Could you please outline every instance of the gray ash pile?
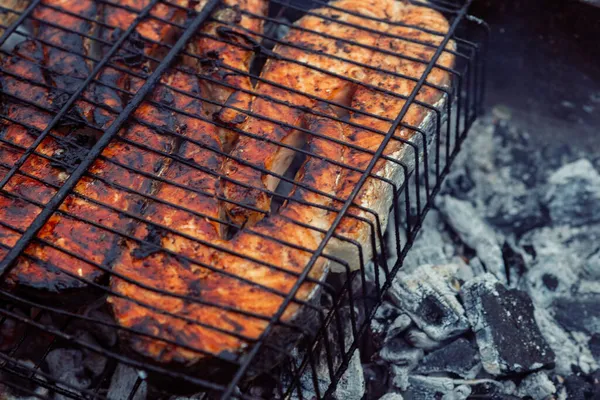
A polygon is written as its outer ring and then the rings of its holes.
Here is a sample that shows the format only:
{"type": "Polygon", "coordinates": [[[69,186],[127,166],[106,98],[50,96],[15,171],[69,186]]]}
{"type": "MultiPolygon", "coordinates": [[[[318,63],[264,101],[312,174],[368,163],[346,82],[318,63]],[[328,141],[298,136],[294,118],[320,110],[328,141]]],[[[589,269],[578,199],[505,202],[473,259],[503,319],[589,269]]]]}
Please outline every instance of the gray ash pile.
{"type": "Polygon", "coordinates": [[[371,327],[371,338],[377,349],[363,365],[366,377],[366,399],[461,399],[474,398],[511,399],[600,399],[600,204],[599,152],[578,153],[567,146],[541,146],[504,119],[488,116],[477,122],[456,161],[433,210],[429,214],[371,327]]]}

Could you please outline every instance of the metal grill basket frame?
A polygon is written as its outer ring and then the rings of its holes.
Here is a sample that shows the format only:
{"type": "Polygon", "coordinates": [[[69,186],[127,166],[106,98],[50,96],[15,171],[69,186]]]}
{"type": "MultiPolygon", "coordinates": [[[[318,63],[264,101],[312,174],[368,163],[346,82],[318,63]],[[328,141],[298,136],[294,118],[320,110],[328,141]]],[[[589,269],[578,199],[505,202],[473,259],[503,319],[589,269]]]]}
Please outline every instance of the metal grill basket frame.
{"type": "MultiPolygon", "coordinates": [[[[342,206],[332,209],[337,216],[316,250],[298,249],[311,252],[312,256],[290,292],[285,294],[278,312],[271,316],[265,330],[240,359],[232,360],[223,355],[216,355],[234,366],[235,373],[225,382],[217,382],[182,371],[145,363],[111,348],[88,343],[70,333],[67,326],[76,323],[124,329],[106,320],[98,320],[81,312],[51,304],[0,287],[0,324],[17,324],[25,328],[13,347],[0,351],[0,384],[24,394],[46,398],[33,392],[31,385],[41,386],[69,398],[104,398],[111,374],[118,363],[187,383],[225,398],[256,398],[245,390],[252,367],[265,351],[276,352],[295,360],[264,374],[274,382],[275,396],[304,398],[301,376],[309,371],[317,398],[330,398],[358,347],[385,293],[399,269],[469,129],[480,112],[484,94],[484,65],[488,28],[484,22],[467,13],[472,0],[457,3],[449,0],[422,1],[410,0],[412,4],[432,8],[444,14],[451,24],[448,32],[433,32],[443,38],[424,72],[415,82],[415,88],[409,96],[400,96],[406,103],[387,132],[376,132],[384,135],[382,143],[361,175],[357,186],[348,198],[336,199],[342,206]],[[404,142],[408,149],[406,159],[393,161],[402,167],[404,176],[402,183],[387,181],[393,188],[392,222],[385,236],[385,228],[371,209],[362,210],[373,215],[375,222],[362,218],[371,228],[371,263],[367,265],[360,259],[360,269],[352,272],[344,261],[327,255],[324,251],[328,241],[335,237],[335,229],[348,214],[362,185],[370,178],[381,179],[372,173],[377,161],[385,158],[384,149],[399,127],[415,130],[414,140],[404,142]],[[58,346],[69,346],[93,352],[109,360],[103,374],[88,388],[82,389],[53,378],[43,367],[45,357],[58,346]],[[419,102],[416,98],[421,88],[428,85],[426,77],[437,66],[452,75],[452,86],[444,91],[443,101],[435,105],[419,102]],[[317,314],[318,325],[314,331],[282,321],[283,313],[292,302],[311,309],[317,314]],[[337,275],[335,282],[311,280],[308,272],[320,256],[344,265],[347,271],[337,275]],[[298,300],[294,296],[304,282],[311,282],[320,287],[329,302],[327,307],[298,300]],[[401,121],[413,103],[431,110],[432,119],[426,128],[408,126],[401,121]],[[281,325],[300,336],[299,349],[282,348],[270,343],[269,336],[281,325]],[[19,350],[31,336],[39,336],[47,342],[37,360],[27,363],[19,358],[19,350]],[[326,361],[329,384],[323,393],[317,377],[319,357],[326,361]],[[449,69],[435,64],[443,51],[451,51],[457,59],[456,67],[449,69]],[[352,343],[345,342],[343,332],[349,329],[352,333],[352,343]],[[444,48],[452,39],[456,44],[455,51],[444,48]],[[376,272],[374,281],[368,281],[369,269],[376,272]],[[359,302],[362,312],[358,315],[353,311],[359,302]],[[389,254],[396,254],[391,265],[389,254]],[[22,314],[24,309],[32,311],[29,315],[22,314]]],[[[14,99],[53,116],[44,130],[37,130],[36,140],[24,149],[0,136],[0,145],[15,147],[22,154],[12,166],[0,159],[0,166],[9,171],[0,179],[0,193],[5,196],[19,197],[4,188],[17,175],[37,179],[22,171],[22,167],[32,155],[54,162],[61,162],[36,151],[44,140],[65,140],[52,131],[67,120],[102,133],[63,183],[54,187],[55,193],[46,203],[38,202],[39,213],[12,247],[0,244],[6,253],[0,264],[0,283],[19,257],[27,256],[25,250],[34,241],[52,247],[57,245],[37,238],[39,231],[54,214],[67,214],[58,209],[67,197],[75,195],[74,188],[83,176],[103,180],[88,170],[113,140],[128,140],[117,135],[130,121],[148,125],[133,115],[143,102],[155,102],[148,98],[167,70],[180,68],[174,65],[181,56],[196,57],[185,50],[188,42],[211,17],[212,12],[223,3],[219,0],[209,0],[201,11],[186,9],[187,22],[182,25],[156,17],[151,11],[160,4],[178,8],[167,0],[152,0],[140,11],[106,0],[96,2],[125,9],[136,16],[135,21],[112,42],[89,36],[109,49],[98,59],[91,59],[93,70],[73,91],[65,91],[68,98],[59,109],[47,109],[26,99],[1,91],[5,103],[14,99]],[[107,85],[96,77],[108,66],[143,80],[143,85],[134,93],[125,93],[130,99],[121,111],[108,110],[106,106],[85,98],[86,103],[105,109],[115,117],[106,130],[77,119],[70,112],[91,85],[107,85]],[[150,73],[140,74],[121,67],[114,61],[141,21],[154,20],[174,26],[178,33],[176,43],[168,44],[144,40],[165,49],[162,57],[143,56],[156,65],[150,73]]],[[[27,39],[36,38],[19,27],[35,19],[32,12],[38,7],[48,7],[69,14],[68,10],[45,4],[42,0],[33,0],[23,11],[0,7],[0,12],[13,15],[11,26],[1,26],[0,46],[17,35],[27,39]]],[[[280,12],[263,18],[266,23],[294,29],[292,24],[276,17],[287,14],[304,15],[311,12],[289,0],[271,0],[269,4],[280,12]]],[[[249,42],[246,46],[264,57],[274,56],[269,48],[249,42]]],[[[289,184],[313,191],[318,189],[298,184],[294,179],[264,170],[289,184]]],[[[142,372],[129,392],[131,400],[147,376],[142,372]]],[[[264,33],[257,36],[275,43],[294,45],[264,33]]],[[[255,82],[265,81],[260,75],[237,70],[232,73],[249,75],[255,82]]],[[[13,120],[3,112],[0,116],[5,123],[18,123],[31,130],[35,128],[13,120]]],[[[108,286],[94,282],[85,283],[103,292],[108,292],[108,286]]],[[[334,7],[321,0],[306,0],[316,7],[334,7]]],[[[84,260],[110,275],[114,274],[108,267],[84,260]]],[[[293,148],[299,155],[317,157],[306,150],[293,148]]],[[[274,198],[289,200],[286,194],[271,192],[274,198]]],[[[0,67],[0,74],[22,78],[0,67]]],[[[156,103],[178,113],[187,114],[169,105],[156,103]]],[[[11,51],[3,49],[0,57],[11,57],[11,51]]],[[[17,229],[0,220],[0,226],[13,230],[17,229]]],[[[108,26],[110,22],[91,20],[92,23],[108,26]]],[[[178,132],[165,132],[161,127],[161,133],[177,137],[178,132]]],[[[147,176],[160,182],[165,181],[165,177],[147,176]]],[[[200,97],[202,102],[215,103],[213,99],[200,97]]],[[[166,157],[173,157],[151,148],[146,148],[166,157]]],[[[363,254],[362,245],[355,243],[358,253],[363,254]]],[[[82,256],[60,249],[75,258],[82,256]]],[[[68,33],[69,28],[53,26],[68,33]]],[[[221,124],[209,118],[207,122],[221,124]]],[[[307,134],[317,134],[301,128],[307,134]]],[[[239,130],[240,135],[252,135],[239,130]]],[[[149,175],[142,171],[132,171],[144,175],[149,175]]]]}

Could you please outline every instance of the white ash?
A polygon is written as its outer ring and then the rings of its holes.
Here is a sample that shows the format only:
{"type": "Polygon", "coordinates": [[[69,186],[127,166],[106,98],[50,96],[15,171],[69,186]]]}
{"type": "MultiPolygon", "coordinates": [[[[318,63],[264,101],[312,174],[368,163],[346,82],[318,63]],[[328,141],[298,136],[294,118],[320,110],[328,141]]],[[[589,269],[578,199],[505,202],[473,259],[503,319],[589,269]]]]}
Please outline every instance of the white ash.
{"type": "Polygon", "coordinates": [[[540,371],[529,375],[523,379],[518,389],[518,395],[522,397],[528,396],[535,400],[544,400],[556,393],[556,388],[545,371],[540,371]]]}
{"type": "Polygon", "coordinates": [[[437,202],[437,206],[441,211],[448,224],[458,235],[465,244],[475,250],[480,260],[487,271],[493,274],[502,282],[506,282],[506,277],[502,253],[499,242],[493,229],[487,224],[483,220],[477,213],[474,207],[468,202],[459,200],[450,196],[441,196],[437,202]]]}
{"type": "Polygon", "coordinates": [[[552,219],[555,223],[575,226],[588,225],[593,223],[600,222],[600,175],[590,161],[586,159],[580,159],[575,162],[565,165],[551,175],[548,180],[548,189],[545,195],[544,200],[548,207],[552,219]]]}
{"type": "MultiPolygon", "coordinates": [[[[471,396],[509,398],[528,396],[534,399],[559,398],[576,398],[577,383],[590,393],[595,390],[593,374],[599,367],[595,354],[600,358],[600,314],[592,307],[600,302],[600,175],[591,162],[598,154],[577,154],[569,148],[540,148],[524,133],[502,120],[493,120],[488,117],[476,123],[457,158],[437,201],[438,209],[430,212],[386,298],[382,309],[371,326],[381,348],[374,356],[389,360],[390,377],[388,390],[405,398],[433,398],[456,399],[471,396]],[[526,303],[530,297],[533,305],[504,310],[516,314],[514,322],[526,317],[527,325],[513,325],[514,340],[521,335],[533,335],[546,350],[540,353],[515,351],[522,359],[523,366],[516,360],[513,370],[501,366],[498,359],[488,358],[488,370],[503,375],[497,378],[481,369],[462,379],[443,370],[454,357],[442,357],[434,363],[430,361],[433,354],[453,354],[449,349],[454,340],[429,336],[432,328],[423,322],[424,318],[406,298],[412,292],[406,289],[408,276],[413,278],[410,287],[423,288],[419,293],[434,293],[454,310],[465,309],[464,300],[456,296],[456,292],[470,285],[486,273],[492,273],[499,284],[503,283],[502,296],[516,296],[526,303]],[[397,364],[410,353],[405,343],[425,353],[416,367],[397,364]],[[459,286],[456,290],[438,290],[439,282],[453,282],[459,286]],[[388,342],[402,336],[403,346],[390,346],[388,342]],[[450,277],[440,272],[452,265],[450,277]],[[405,314],[412,318],[412,325],[405,319],[405,314]],[[518,332],[519,326],[529,332],[518,332]],[[431,365],[440,365],[437,372],[431,365]],[[510,288],[522,290],[513,293],[510,288]]],[[[457,333],[455,340],[474,340],[473,328],[457,333]]],[[[493,352],[498,350],[493,340],[486,345],[493,352]]],[[[389,261],[395,262],[395,255],[390,254],[389,261]]]]}
{"type": "Polygon", "coordinates": [[[379,398],[379,400],[404,400],[403,396],[401,394],[391,392],[393,393],[388,393],[379,398]]]}
{"type": "Polygon", "coordinates": [[[405,337],[406,341],[410,343],[413,347],[422,349],[428,351],[434,350],[442,346],[444,342],[435,340],[430,337],[423,331],[417,328],[412,328],[406,333],[405,337]]]}
{"type": "Polygon", "coordinates": [[[434,340],[443,340],[460,334],[468,329],[468,323],[462,306],[456,297],[457,289],[454,277],[458,270],[458,266],[451,264],[437,266],[423,266],[408,275],[401,271],[395,279],[389,291],[389,295],[396,305],[408,314],[419,328],[434,340]]]}
{"type": "Polygon", "coordinates": [[[408,314],[400,314],[387,328],[386,336],[385,337],[384,342],[386,342],[397,337],[407,329],[412,323],[412,321],[408,314]]]}
{"type": "Polygon", "coordinates": [[[567,375],[571,373],[574,368],[579,369],[585,373],[589,373],[598,367],[589,349],[585,343],[581,343],[574,336],[563,329],[554,319],[546,309],[540,307],[536,307],[534,314],[538,325],[542,334],[555,353],[556,359],[555,373],[562,375],[567,375]]]}
{"type": "MultiPolygon", "coordinates": [[[[140,372],[129,366],[122,364],[118,364],[112,377],[107,396],[108,400],[116,400],[128,398],[133,390],[137,380],[140,378],[140,372]]],[[[134,395],[132,400],[142,400],[146,399],[147,391],[147,383],[143,380],[134,395]]]]}

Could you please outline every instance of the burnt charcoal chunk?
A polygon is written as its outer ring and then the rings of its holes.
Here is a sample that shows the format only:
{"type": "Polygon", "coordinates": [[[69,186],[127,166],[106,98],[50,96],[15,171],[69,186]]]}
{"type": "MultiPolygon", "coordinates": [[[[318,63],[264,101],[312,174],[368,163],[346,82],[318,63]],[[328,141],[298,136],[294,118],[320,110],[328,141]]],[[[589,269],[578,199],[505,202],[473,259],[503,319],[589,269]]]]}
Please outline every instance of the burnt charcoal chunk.
{"type": "Polygon", "coordinates": [[[565,379],[564,386],[566,390],[567,394],[567,398],[571,400],[585,400],[593,398],[592,395],[594,389],[593,385],[589,382],[583,377],[578,375],[570,375],[565,379]]]}
{"type": "Polygon", "coordinates": [[[530,186],[534,186],[539,180],[543,168],[540,168],[541,163],[541,155],[527,133],[520,131],[509,125],[500,123],[495,125],[494,135],[496,140],[494,142],[499,144],[499,148],[494,155],[494,161],[496,166],[501,167],[510,167],[510,174],[512,178],[519,180],[530,186]]]}
{"type": "Polygon", "coordinates": [[[600,334],[596,333],[597,334],[592,335],[588,343],[588,345],[592,354],[597,362],[600,363],[600,334]]]}
{"type": "Polygon", "coordinates": [[[491,197],[486,213],[487,221],[493,225],[507,232],[513,232],[518,235],[520,235],[536,227],[544,226],[549,220],[542,209],[542,207],[538,200],[536,192],[529,192],[526,194],[515,196],[510,193],[498,193],[491,197]]]}
{"type": "Polygon", "coordinates": [[[423,357],[423,350],[412,347],[406,341],[401,338],[397,338],[387,342],[378,354],[380,358],[390,363],[400,366],[414,368],[423,357]]]}
{"type": "Polygon", "coordinates": [[[416,311],[417,314],[421,315],[425,323],[434,325],[438,325],[442,324],[446,312],[445,307],[442,303],[438,301],[434,295],[426,295],[418,305],[416,311]]]}
{"type": "Polygon", "coordinates": [[[550,176],[548,188],[544,199],[549,210],[552,220],[556,223],[577,226],[600,222],[600,175],[588,159],[581,159],[564,166],[550,176]]]}
{"type": "Polygon", "coordinates": [[[525,292],[514,289],[508,289],[497,281],[491,274],[485,274],[465,284],[461,290],[468,318],[475,333],[483,366],[486,371],[493,375],[507,375],[540,369],[554,362],[555,355],[541,334],[534,318],[534,308],[531,300],[525,292]]]}
{"type": "Polygon", "coordinates": [[[451,379],[443,377],[431,377],[416,375],[411,375],[408,380],[410,385],[408,390],[404,394],[405,398],[414,400],[447,399],[465,399],[471,394],[472,390],[469,386],[463,385],[456,386],[454,381],[451,379]]]}
{"type": "Polygon", "coordinates": [[[465,378],[474,378],[477,372],[478,358],[478,351],[467,339],[461,338],[446,346],[430,353],[424,358],[415,372],[427,374],[435,372],[446,372],[453,373],[465,378]]]}
{"type": "Polygon", "coordinates": [[[443,194],[447,194],[459,199],[464,200],[468,200],[469,196],[469,192],[475,187],[475,184],[468,168],[462,168],[450,173],[446,179],[442,191],[443,194]]]}
{"type": "Polygon", "coordinates": [[[545,274],[542,276],[542,280],[544,284],[549,290],[554,291],[555,291],[558,286],[558,280],[556,276],[552,274],[545,274]]]}
{"type": "Polygon", "coordinates": [[[596,333],[600,333],[600,295],[595,295],[582,298],[561,298],[556,300],[552,306],[555,312],[555,319],[567,330],[584,332],[589,334],[596,333]]]}
{"type": "Polygon", "coordinates": [[[392,301],[408,314],[417,326],[433,339],[439,341],[456,336],[468,329],[468,322],[464,314],[464,310],[457,298],[456,289],[454,285],[454,277],[458,270],[459,266],[454,264],[436,266],[424,265],[409,274],[402,274],[394,282],[389,292],[392,301]]]}

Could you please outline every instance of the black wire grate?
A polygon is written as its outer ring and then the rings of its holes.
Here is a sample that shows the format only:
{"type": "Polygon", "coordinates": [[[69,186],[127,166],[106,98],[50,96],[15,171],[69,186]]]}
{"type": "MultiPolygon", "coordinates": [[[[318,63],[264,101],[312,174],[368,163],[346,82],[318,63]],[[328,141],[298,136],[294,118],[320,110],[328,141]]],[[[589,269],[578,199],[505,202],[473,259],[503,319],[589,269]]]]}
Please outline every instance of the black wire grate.
{"type": "Polygon", "coordinates": [[[407,251],[482,103],[486,25],[468,14],[469,1],[413,1],[409,4],[443,14],[449,24],[444,31],[400,19],[387,23],[388,32],[378,30],[380,18],[316,0],[270,0],[268,14],[249,6],[262,1],[222,0],[81,1],[36,0],[0,10],[0,82],[2,89],[0,156],[0,391],[37,398],[106,398],[125,364],[137,370],[126,392],[131,400],[148,389],[148,398],[161,398],[177,392],[206,392],[209,398],[305,398],[308,384],[319,399],[332,396],[407,251]],[[354,98],[374,93],[399,105],[393,116],[375,112],[327,93],[310,92],[292,82],[278,81],[276,73],[261,75],[271,62],[350,86],[354,98]],[[52,371],[53,359],[66,349],[74,349],[85,358],[85,385],[52,371]],[[261,146],[282,153],[307,172],[279,171],[238,150],[245,140],[260,154],[261,146]],[[317,185],[308,172],[335,171],[353,184],[342,194],[317,185]],[[371,181],[391,197],[381,210],[357,201],[371,181]],[[370,146],[333,134],[322,126],[365,132],[377,140],[370,146]],[[305,143],[278,139],[247,123],[252,120],[301,136],[305,143]],[[415,69],[394,69],[370,64],[352,51],[391,59],[415,69]],[[349,51],[331,54],[322,48],[277,32],[295,32],[349,51]],[[401,89],[337,70],[333,64],[405,84],[401,89]],[[273,198],[268,208],[214,188],[231,186],[248,196],[273,198]],[[223,208],[262,219],[265,223],[237,222],[235,212],[224,217],[223,208]],[[265,113],[248,103],[251,98],[288,114],[265,113]],[[301,26],[294,22],[305,15],[323,22],[320,28],[301,26]],[[324,216],[326,224],[303,220],[301,212],[324,216]],[[394,48],[393,43],[406,43],[406,49],[420,49],[417,55],[394,48]],[[349,225],[366,234],[357,238],[343,228],[349,225]],[[263,180],[238,180],[237,170],[263,180]],[[398,172],[389,176],[382,175],[382,163],[398,172]],[[354,154],[359,163],[340,157],[335,153],[354,154]],[[205,233],[212,229],[225,232],[222,239],[205,233]],[[293,234],[299,232],[317,239],[298,240],[293,234]],[[332,250],[331,242],[346,250],[341,255],[332,250]],[[208,283],[194,287],[198,274],[208,283]],[[342,36],[343,28],[358,36],[342,36]],[[433,83],[435,73],[446,78],[433,83]],[[386,232],[388,210],[392,221],[386,232]]]}

